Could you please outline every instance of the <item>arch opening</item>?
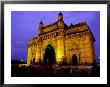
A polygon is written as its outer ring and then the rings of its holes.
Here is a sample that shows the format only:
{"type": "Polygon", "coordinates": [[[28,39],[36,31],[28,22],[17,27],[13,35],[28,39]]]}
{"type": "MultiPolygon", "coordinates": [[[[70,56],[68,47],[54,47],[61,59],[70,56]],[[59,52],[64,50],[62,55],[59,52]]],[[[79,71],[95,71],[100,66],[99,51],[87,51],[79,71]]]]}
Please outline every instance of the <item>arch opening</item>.
{"type": "Polygon", "coordinates": [[[73,54],[72,59],[72,65],[77,65],[78,63],[76,54],[73,54]]]}
{"type": "Polygon", "coordinates": [[[49,44],[48,45],[45,51],[44,60],[44,64],[55,64],[56,62],[55,55],[55,51],[53,47],[49,44]]]}

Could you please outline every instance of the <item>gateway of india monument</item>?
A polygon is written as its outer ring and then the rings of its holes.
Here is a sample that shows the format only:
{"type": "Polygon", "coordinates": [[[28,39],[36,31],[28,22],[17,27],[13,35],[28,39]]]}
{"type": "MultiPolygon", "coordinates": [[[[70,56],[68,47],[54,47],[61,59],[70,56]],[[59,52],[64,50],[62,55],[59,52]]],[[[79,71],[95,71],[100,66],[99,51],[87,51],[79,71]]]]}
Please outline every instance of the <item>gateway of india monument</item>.
{"type": "Polygon", "coordinates": [[[85,22],[84,22],[77,24],[74,25],[72,24],[69,26],[66,25],[63,19],[63,14],[60,12],[59,11],[58,17],[58,21],[57,21],[46,26],[45,27],[42,21],[39,23],[38,36],[35,37],[30,40],[28,44],[28,48],[27,63],[28,65],[40,63],[41,64],[63,64],[63,63],[79,65],[82,64],[82,65],[85,64],[89,65],[94,63],[96,62],[96,58],[94,45],[95,39],[87,23],[85,22]]]}

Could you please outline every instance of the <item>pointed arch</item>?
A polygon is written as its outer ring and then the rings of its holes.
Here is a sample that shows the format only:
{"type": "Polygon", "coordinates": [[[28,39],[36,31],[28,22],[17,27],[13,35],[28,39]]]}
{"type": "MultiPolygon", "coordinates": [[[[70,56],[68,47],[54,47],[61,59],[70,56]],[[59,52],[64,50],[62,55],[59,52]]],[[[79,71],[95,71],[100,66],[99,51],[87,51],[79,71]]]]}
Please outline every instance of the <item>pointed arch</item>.
{"type": "Polygon", "coordinates": [[[45,49],[44,62],[46,64],[55,64],[56,63],[55,52],[54,48],[49,44],[48,44],[46,49],[45,49]]]}
{"type": "Polygon", "coordinates": [[[76,54],[73,54],[72,59],[72,63],[73,65],[77,65],[78,63],[77,57],[76,54]]]}

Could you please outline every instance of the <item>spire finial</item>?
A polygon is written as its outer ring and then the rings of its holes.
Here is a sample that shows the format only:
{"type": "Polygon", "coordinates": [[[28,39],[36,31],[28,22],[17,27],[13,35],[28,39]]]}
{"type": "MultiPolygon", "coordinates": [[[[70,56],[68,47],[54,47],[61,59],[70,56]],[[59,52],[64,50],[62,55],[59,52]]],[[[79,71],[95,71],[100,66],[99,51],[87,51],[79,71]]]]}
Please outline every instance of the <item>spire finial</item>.
{"type": "Polygon", "coordinates": [[[60,11],[58,15],[58,20],[63,20],[63,15],[61,11],[60,11]]]}
{"type": "Polygon", "coordinates": [[[43,24],[42,20],[41,19],[40,24],[43,24]]]}
{"type": "Polygon", "coordinates": [[[61,11],[60,10],[59,15],[63,15],[61,11]]]}

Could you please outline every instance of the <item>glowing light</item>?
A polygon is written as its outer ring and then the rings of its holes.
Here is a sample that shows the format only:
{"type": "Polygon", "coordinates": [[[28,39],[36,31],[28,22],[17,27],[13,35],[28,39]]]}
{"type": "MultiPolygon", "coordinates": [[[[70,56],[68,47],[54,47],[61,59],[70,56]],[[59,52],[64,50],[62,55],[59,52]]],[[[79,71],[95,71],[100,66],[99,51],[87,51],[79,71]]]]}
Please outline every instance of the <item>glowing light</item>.
{"type": "Polygon", "coordinates": [[[22,61],[24,60],[19,60],[22,61]]]}

